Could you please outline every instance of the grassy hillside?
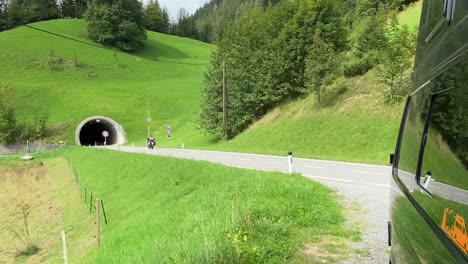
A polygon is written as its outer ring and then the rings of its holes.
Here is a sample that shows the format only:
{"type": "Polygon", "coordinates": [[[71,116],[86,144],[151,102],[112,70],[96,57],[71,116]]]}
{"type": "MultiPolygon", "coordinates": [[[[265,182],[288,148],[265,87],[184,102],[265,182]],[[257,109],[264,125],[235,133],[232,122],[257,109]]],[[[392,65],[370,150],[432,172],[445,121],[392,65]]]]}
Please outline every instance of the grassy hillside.
{"type": "Polygon", "coordinates": [[[403,106],[403,102],[391,105],[385,105],[382,94],[385,89],[376,80],[375,73],[372,71],[364,76],[339,81],[334,85],[328,88],[324,105],[319,107],[314,96],[309,97],[283,105],[271,112],[245,132],[231,141],[215,146],[217,149],[286,155],[287,151],[293,151],[297,156],[315,158],[384,164],[388,164],[389,153],[393,153],[403,106]]]}
{"type": "MultiPolygon", "coordinates": [[[[163,135],[166,123],[172,123],[174,132],[187,138],[194,142],[208,140],[198,133],[194,132],[194,114],[198,108],[200,89],[206,67],[214,46],[193,40],[150,32],[144,49],[132,54],[127,54],[84,44],[24,27],[0,33],[0,62],[0,82],[10,83],[16,91],[18,112],[20,119],[32,120],[36,113],[46,111],[50,113],[50,122],[65,122],[69,123],[68,139],[73,140],[73,135],[77,125],[85,118],[96,114],[109,116],[123,125],[131,142],[143,143],[146,136],[146,126],[147,100],[150,100],[152,122],[151,129],[154,134],[163,135]]],[[[86,26],[83,20],[66,19],[36,23],[32,26],[83,41],[93,42],[86,37],[86,26]]]]}
{"type": "MultiPolygon", "coordinates": [[[[384,164],[388,163],[388,154],[393,152],[403,104],[384,105],[382,93],[386,90],[378,83],[374,71],[357,78],[340,80],[327,90],[325,105],[319,107],[313,96],[287,103],[272,111],[246,131],[231,141],[218,143],[215,138],[196,129],[195,119],[200,97],[200,88],[213,46],[193,40],[149,32],[145,48],[133,54],[127,54],[99,48],[57,37],[27,28],[19,28],[0,33],[0,45],[4,47],[0,53],[0,60],[8,62],[0,65],[0,82],[8,82],[15,87],[20,118],[32,120],[36,112],[49,111],[52,122],[65,122],[69,123],[68,139],[72,141],[75,129],[79,122],[89,116],[99,114],[106,115],[120,122],[126,131],[131,144],[143,145],[146,134],[146,119],[147,97],[151,102],[152,131],[158,142],[158,146],[179,148],[183,142],[186,148],[212,149],[285,155],[290,150],[297,156],[315,158],[384,164]],[[173,138],[165,138],[164,129],[167,122],[173,125],[173,138]]],[[[85,22],[81,20],[59,20],[37,23],[34,26],[89,42],[85,33],[85,22]]],[[[421,2],[417,2],[399,16],[403,24],[419,21],[421,2]]]]}
{"type": "MultiPolygon", "coordinates": [[[[394,151],[398,129],[403,109],[404,102],[388,105],[384,104],[383,95],[386,88],[379,83],[375,71],[371,71],[363,76],[339,80],[333,85],[327,88],[325,103],[319,107],[313,94],[306,98],[284,104],[269,113],[246,131],[231,141],[214,146],[208,146],[210,148],[234,151],[243,151],[284,155],[289,151],[293,151],[297,156],[313,158],[384,164],[388,164],[389,154],[394,151]]],[[[417,31],[421,14],[422,1],[417,1],[399,14],[399,22],[408,26],[417,31]]]]}
{"type": "Polygon", "coordinates": [[[80,194],[66,160],[62,159],[42,159],[25,163],[19,163],[17,159],[6,161],[0,158],[0,183],[2,187],[0,194],[0,238],[0,263],[63,263],[61,232],[65,230],[69,249],[68,254],[70,262],[77,262],[84,254],[89,253],[93,245],[90,239],[94,233],[93,217],[85,204],[80,201],[80,194]],[[25,227],[22,212],[28,212],[27,220],[29,233],[30,249],[38,248],[38,253],[28,256],[27,244],[28,236],[24,233],[25,227]],[[29,209],[22,211],[23,205],[28,205],[29,209]]]}
{"type": "MultiPolygon", "coordinates": [[[[21,245],[18,239],[8,233],[5,223],[11,226],[20,223],[20,218],[14,217],[0,222],[0,252],[9,252],[0,256],[0,260],[33,263],[60,263],[60,230],[66,230],[69,239],[68,248],[71,262],[90,263],[302,263],[312,261],[323,262],[341,259],[349,253],[348,241],[359,239],[361,233],[353,227],[345,227],[341,204],[335,200],[336,196],[325,187],[298,175],[290,175],[233,168],[210,163],[84,148],[73,148],[36,156],[36,162],[20,164],[14,160],[0,162],[0,182],[10,190],[16,182],[14,171],[23,179],[22,188],[31,192],[22,198],[33,206],[30,228],[34,234],[34,243],[41,249],[38,256],[15,258],[15,245],[21,245]],[[102,224],[102,243],[99,249],[95,246],[93,213],[89,212],[83,200],[85,187],[89,203],[91,190],[94,198],[104,199],[108,225],[102,224]],[[77,185],[65,159],[58,158],[66,155],[79,175],[79,185],[77,185]],[[30,171],[42,171],[39,181],[30,171]],[[309,253],[313,249],[321,254],[309,253]]],[[[11,207],[9,201],[17,197],[18,192],[2,192],[2,202],[11,207]]],[[[9,215],[6,210],[0,216],[9,215]]]]}
{"type": "Polygon", "coordinates": [[[403,12],[401,12],[398,16],[399,22],[404,25],[406,25],[411,29],[416,31],[418,30],[421,16],[422,6],[422,0],[410,4],[403,12]]]}

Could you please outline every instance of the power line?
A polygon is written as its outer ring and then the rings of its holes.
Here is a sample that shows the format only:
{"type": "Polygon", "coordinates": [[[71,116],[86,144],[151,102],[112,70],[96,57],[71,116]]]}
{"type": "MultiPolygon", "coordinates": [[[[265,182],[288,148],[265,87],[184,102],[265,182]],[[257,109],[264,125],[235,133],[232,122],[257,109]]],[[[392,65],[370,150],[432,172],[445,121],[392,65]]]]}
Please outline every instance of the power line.
{"type": "Polygon", "coordinates": [[[104,49],[109,51],[118,52],[122,53],[123,54],[140,58],[143,58],[148,60],[168,63],[182,65],[187,65],[198,66],[207,65],[210,63],[189,63],[179,62],[167,60],[158,59],[143,57],[136,56],[125,52],[107,47],[84,41],[70,37],[60,34],[28,25],[29,24],[22,24],[20,23],[3,16],[3,18],[17,25],[22,26],[48,34],[83,44],[98,48],[104,49]]]}

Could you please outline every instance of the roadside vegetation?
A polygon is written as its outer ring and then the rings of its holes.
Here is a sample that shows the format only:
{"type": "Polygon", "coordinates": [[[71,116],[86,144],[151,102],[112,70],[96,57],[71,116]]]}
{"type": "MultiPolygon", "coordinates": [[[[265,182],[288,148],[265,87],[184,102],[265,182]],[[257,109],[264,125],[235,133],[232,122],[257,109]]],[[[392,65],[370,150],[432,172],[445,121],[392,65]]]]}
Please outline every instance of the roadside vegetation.
{"type": "MultiPolygon", "coordinates": [[[[348,242],[360,240],[359,226],[345,226],[343,208],[335,194],[323,186],[300,176],[233,168],[210,163],[84,148],[69,148],[38,156],[38,161],[21,164],[12,160],[1,162],[0,180],[8,186],[8,190],[21,187],[30,193],[22,198],[30,204],[31,215],[29,227],[34,234],[32,242],[40,249],[34,257],[46,262],[58,262],[60,258],[60,230],[66,230],[69,235],[69,257],[82,263],[134,263],[162,263],[166,262],[185,263],[306,263],[310,261],[335,261],[346,258],[351,252],[348,242]],[[104,199],[108,226],[102,223],[101,246],[98,250],[95,245],[93,217],[83,200],[85,189],[89,200],[91,191],[94,198],[104,199]],[[78,185],[71,171],[75,171],[79,176],[78,185]],[[26,199],[40,194],[41,199],[33,200],[26,199]],[[63,156],[69,157],[71,167],[66,161],[63,156]]],[[[20,241],[8,233],[6,226],[1,226],[0,230],[7,239],[0,242],[0,248],[5,248],[10,260],[15,258],[13,245],[20,245],[20,241]]],[[[13,199],[18,199],[18,190],[11,192],[2,193],[2,201],[7,203],[13,199]]],[[[21,223],[18,215],[5,222],[9,226],[21,223]]],[[[27,256],[19,259],[31,261],[27,256]]]]}
{"type": "Polygon", "coordinates": [[[363,75],[372,69],[376,70],[378,81],[383,84],[382,96],[387,104],[400,102],[408,90],[410,81],[409,77],[411,62],[415,49],[416,34],[410,31],[406,25],[400,25],[396,16],[397,10],[402,7],[401,1],[368,1],[303,0],[299,1],[280,1],[270,5],[251,9],[234,23],[228,26],[213,55],[203,84],[199,118],[199,124],[202,129],[217,136],[221,139],[232,139],[277,106],[312,94],[316,97],[318,106],[321,106],[324,93],[333,82],[340,79],[363,75]]]}
{"type": "Polygon", "coordinates": [[[55,159],[43,158],[28,162],[18,162],[16,157],[0,158],[0,183],[2,187],[0,194],[0,238],[0,263],[58,263],[63,262],[61,231],[65,231],[68,247],[68,259],[74,263],[90,250],[93,241],[94,229],[94,218],[89,213],[85,204],[80,201],[80,194],[68,164],[64,158],[55,159]]]}

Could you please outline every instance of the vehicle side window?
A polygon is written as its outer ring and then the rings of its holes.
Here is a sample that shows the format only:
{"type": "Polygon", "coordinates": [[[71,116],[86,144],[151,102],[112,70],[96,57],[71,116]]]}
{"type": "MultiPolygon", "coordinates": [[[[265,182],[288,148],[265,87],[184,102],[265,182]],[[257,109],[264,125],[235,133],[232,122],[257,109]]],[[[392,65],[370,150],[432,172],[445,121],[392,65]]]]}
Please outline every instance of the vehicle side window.
{"type": "Polygon", "coordinates": [[[415,178],[418,162],[418,156],[420,149],[420,144],[422,137],[422,133],[424,129],[424,117],[426,114],[428,107],[428,102],[431,96],[434,84],[430,82],[418,88],[415,93],[411,95],[411,104],[408,111],[401,140],[398,156],[398,175],[407,188],[411,191],[415,188],[415,178]]]}
{"type": "Polygon", "coordinates": [[[433,91],[423,104],[423,109],[420,113],[419,121],[425,122],[426,126],[421,135],[418,143],[421,147],[420,168],[416,168],[416,174],[420,173],[420,184],[413,188],[412,195],[434,222],[467,258],[468,254],[468,238],[465,224],[468,219],[468,59],[465,59],[431,81],[433,91]]]}
{"type": "Polygon", "coordinates": [[[446,28],[447,24],[445,21],[445,16],[444,11],[446,11],[446,6],[450,0],[442,1],[444,0],[426,0],[432,3],[426,3],[431,7],[427,11],[427,15],[423,16],[426,20],[421,24],[425,26],[420,31],[422,39],[428,40],[432,39],[437,36],[442,28],[446,28]]]}

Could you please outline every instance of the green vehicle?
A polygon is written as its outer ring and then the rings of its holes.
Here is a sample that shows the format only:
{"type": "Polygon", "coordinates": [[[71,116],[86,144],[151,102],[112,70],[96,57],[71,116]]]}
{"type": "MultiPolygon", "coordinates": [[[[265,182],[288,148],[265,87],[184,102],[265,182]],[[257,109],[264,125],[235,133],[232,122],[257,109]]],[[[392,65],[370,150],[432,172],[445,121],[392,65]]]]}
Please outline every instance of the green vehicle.
{"type": "Polygon", "coordinates": [[[391,200],[389,228],[390,262],[395,264],[402,263],[468,263],[468,239],[465,224],[468,220],[468,0],[424,0],[421,19],[414,67],[412,75],[412,89],[408,97],[402,119],[395,152],[391,157],[392,165],[391,200]]]}

